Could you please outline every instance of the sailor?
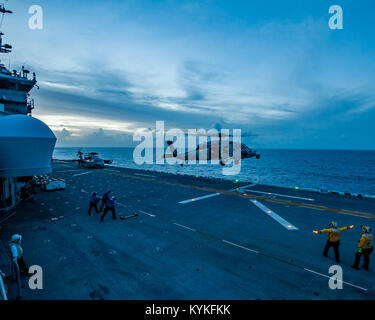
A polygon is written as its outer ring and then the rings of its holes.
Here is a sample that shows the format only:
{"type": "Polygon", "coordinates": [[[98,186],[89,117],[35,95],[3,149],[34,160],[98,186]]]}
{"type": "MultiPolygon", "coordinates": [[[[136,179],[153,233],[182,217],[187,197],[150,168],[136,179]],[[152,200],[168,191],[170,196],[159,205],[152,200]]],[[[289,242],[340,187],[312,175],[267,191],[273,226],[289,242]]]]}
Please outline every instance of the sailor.
{"type": "Polygon", "coordinates": [[[339,228],[338,227],[337,222],[332,221],[329,225],[329,229],[323,229],[319,231],[314,231],[314,233],[319,234],[324,232],[328,232],[327,239],[328,237],[323,254],[326,257],[328,257],[328,252],[331,247],[333,247],[335,255],[336,261],[338,263],[340,263],[339,249],[340,241],[340,233],[345,230],[351,229],[355,226],[350,226],[339,228]]]}
{"type": "Polygon", "coordinates": [[[115,202],[116,198],[114,196],[109,200],[107,201],[105,207],[103,215],[101,217],[100,221],[103,222],[104,218],[108,211],[111,211],[114,220],[116,219],[115,210],[115,202]]]}
{"type": "Polygon", "coordinates": [[[101,207],[100,208],[100,212],[103,211],[103,208],[106,204],[109,199],[110,201],[110,196],[111,190],[108,190],[107,192],[103,194],[101,207]]]}
{"type": "Polygon", "coordinates": [[[354,265],[352,265],[352,268],[357,269],[359,268],[360,259],[363,254],[364,257],[364,262],[362,268],[366,270],[370,269],[369,268],[369,257],[371,253],[373,250],[373,235],[369,232],[371,232],[371,227],[362,225],[361,227],[363,232],[361,237],[359,241],[358,247],[355,259],[354,265]]]}
{"type": "Polygon", "coordinates": [[[9,244],[11,253],[11,257],[13,262],[18,264],[21,275],[28,275],[28,269],[25,262],[23,258],[23,250],[21,246],[22,236],[18,234],[14,234],[11,238],[11,242],[9,244]]]}
{"type": "Polygon", "coordinates": [[[90,197],[90,202],[89,206],[88,215],[91,216],[91,212],[92,208],[94,208],[96,212],[96,213],[100,213],[99,212],[97,205],[100,200],[100,199],[101,198],[97,197],[97,193],[95,192],[94,191],[90,197]]]}
{"type": "Polygon", "coordinates": [[[81,167],[82,167],[83,163],[83,156],[82,158],[83,153],[80,151],[78,151],[78,155],[79,157],[78,162],[78,166],[81,167]]]}

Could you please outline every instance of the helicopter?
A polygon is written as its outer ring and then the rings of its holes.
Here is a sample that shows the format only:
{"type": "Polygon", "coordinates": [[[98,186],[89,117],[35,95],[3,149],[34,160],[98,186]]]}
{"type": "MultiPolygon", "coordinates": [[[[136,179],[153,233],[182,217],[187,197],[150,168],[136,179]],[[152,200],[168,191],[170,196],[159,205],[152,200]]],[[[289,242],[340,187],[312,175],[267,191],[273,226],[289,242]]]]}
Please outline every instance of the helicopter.
{"type": "Polygon", "coordinates": [[[80,150],[78,150],[77,155],[80,158],[77,160],[80,167],[91,168],[104,168],[106,163],[107,164],[111,164],[113,160],[104,160],[100,158],[98,153],[96,152],[84,153],[80,150]]]}
{"type": "MultiPolygon", "coordinates": [[[[188,151],[178,154],[178,153],[171,140],[167,141],[171,154],[164,154],[162,158],[174,158],[178,159],[181,167],[189,160],[196,160],[199,162],[201,155],[201,160],[207,160],[207,161],[218,160],[221,166],[224,166],[231,161],[230,154],[234,154],[235,149],[239,143],[232,140],[227,141],[226,137],[233,138],[233,135],[222,133],[219,127],[220,131],[218,133],[208,134],[200,134],[198,133],[194,135],[200,136],[211,137],[217,137],[218,139],[210,141],[206,143],[202,143],[197,146],[195,150],[188,151]],[[225,137],[226,138],[227,150],[222,155],[222,144],[225,143],[221,140],[225,137]],[[202,154],[203,149],[207,151],[202,154]],[[202,155],[204,155],[203,159],[202,159],[202,155]]],[[[240,148],[241,160],[252,158],[260,159],[260,155],[257,151],[252,149],[245,144],[240,142],[240,148]]],[[[246,134],[241,134],[241,137],[255,136],[249,133],[244,133],[246,134]]],[[[237,164],[239,160],[235,159],[235,163],[237,164]]],[[[224,151],[226,147],[225,144],[223,147],[224,151]]]]}

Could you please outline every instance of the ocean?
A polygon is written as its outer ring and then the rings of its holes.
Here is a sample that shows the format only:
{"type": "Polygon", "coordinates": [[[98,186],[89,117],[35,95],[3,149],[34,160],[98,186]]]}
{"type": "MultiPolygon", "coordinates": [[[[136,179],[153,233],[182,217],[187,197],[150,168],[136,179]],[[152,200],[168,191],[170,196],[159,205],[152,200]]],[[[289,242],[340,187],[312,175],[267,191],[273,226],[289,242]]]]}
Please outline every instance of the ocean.
{"type": "MultiPolygon", "coordinates": [[[[224,176],[220,165],[201,165],[197,164],[193,165],[186,164],[182,167],[175,165],[148,164],[138,165],[133,161],[133,148],[84,148],[81,152],[98,152],[103,159],[113,160],[112,166],[158,171],[184,175],[193,175],[243,181],[249,181],[261,184],[306,189],[318,189],[343,192],[358,193],[365,195],[375,195],[375,151],[331,150],[257,150],[262,155],[259,160],[253,158],[242,161],[240,174],[233,176],[224,176]]],[[[78,148],[55,148],[53,159],[76,159],[78,148]]]]}

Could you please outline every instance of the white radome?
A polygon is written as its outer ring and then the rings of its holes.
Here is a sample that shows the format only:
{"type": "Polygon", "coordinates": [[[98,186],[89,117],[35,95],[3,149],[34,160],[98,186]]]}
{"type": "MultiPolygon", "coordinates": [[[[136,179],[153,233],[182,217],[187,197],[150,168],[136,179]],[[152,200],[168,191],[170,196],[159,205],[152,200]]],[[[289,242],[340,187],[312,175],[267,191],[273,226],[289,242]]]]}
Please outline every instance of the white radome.
{"type": "Polygon", "coordinates": [[[0,177],[32,176],[51,173],[51,161],[53,152],[56,142],[56,137],[50,128],[44,123],[36,118],[24,115],[8,115],[0,118],[0,177]]]}

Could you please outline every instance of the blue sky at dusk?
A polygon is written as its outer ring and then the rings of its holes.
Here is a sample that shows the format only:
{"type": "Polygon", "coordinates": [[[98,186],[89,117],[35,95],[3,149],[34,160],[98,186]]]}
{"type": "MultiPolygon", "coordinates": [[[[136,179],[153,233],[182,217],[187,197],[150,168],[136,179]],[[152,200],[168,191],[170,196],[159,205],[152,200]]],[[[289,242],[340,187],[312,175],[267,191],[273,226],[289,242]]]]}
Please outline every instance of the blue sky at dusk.
{"type": "Polygon", "coordinates": [[[316,1],[219,1],[76,1],[19,1],[8,0],[5,5],[15,13],[6,16],[3,23],[4,40],[15,47],[10,55],[2,56],[2,62],[13,69],[19,69],[22,64],[36,73],[40,90],[35,89],[31,92],[36,104],[34,115],[47,123],[59,137],[58,146],[128,146],[135,129],[154,127],[157,120],[164,120],[168,128],[212,128],[218,121],[224,128],[240,128],[258,134],[245,142],[260,148],[375,149],[375,2],[371,0],[359,1],[328,0],[316,1]],[[342,6],[344,14],[344,30],[332,30],[328,28],[329,7],[335,4],[342,6]],[[44,20],[43,30],[32,30],[28,28],[29,6],[37,4],[43,8],[44,20]]]}

